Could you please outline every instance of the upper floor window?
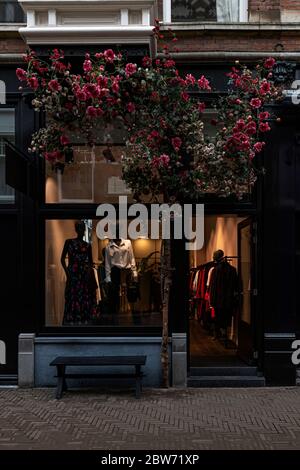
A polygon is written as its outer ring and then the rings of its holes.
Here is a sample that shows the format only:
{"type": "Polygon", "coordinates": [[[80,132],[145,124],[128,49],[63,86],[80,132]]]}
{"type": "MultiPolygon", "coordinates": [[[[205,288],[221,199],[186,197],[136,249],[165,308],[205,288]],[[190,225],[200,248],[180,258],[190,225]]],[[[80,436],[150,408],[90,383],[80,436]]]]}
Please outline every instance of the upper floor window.
{"type": "Polygon", "coordinates": [[[248,16],[247,14],[248,0],[164,0],[164,22],[222,22],[240,22],[247,21],[248,16]]]}
{"type": "Polygon", "coordinates": [[[26,22],[25,15],[22,9],[17,0],[0,0],[0,23],[24,23],[26,22]]]}

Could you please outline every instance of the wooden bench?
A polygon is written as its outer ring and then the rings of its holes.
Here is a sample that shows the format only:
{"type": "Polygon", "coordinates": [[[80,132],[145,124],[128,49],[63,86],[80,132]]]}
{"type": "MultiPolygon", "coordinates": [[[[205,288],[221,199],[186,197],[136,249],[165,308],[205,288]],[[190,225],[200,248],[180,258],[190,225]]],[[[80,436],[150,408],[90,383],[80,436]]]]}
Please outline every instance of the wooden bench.
{"type": "Polygon", "coordinates": [[[61,356],[55,358],[50,364],[50,366],[56,366],[57,370],[57,377],[58,381],[57,383],[56,398],[59,399],[62,397],[63,391],[67,390],[67,386],[66,379],[71,378],[102,378],[135,379],[136,385],[135,394],[136,398],[140,398],[142,389],[142,380],[143,374],[140,368],[146,364],[146,356],[77,356],[61,356]],[[136,369],[131,373],[117,373],[101,374],[99,373],[93,374],[77,372],[71,373],[66,373],[66,367],[70,366],[78,366],[83,367],[98,366],[96,367],[105,366],[111,367],[120,366],[132,366],[136,369]]]}

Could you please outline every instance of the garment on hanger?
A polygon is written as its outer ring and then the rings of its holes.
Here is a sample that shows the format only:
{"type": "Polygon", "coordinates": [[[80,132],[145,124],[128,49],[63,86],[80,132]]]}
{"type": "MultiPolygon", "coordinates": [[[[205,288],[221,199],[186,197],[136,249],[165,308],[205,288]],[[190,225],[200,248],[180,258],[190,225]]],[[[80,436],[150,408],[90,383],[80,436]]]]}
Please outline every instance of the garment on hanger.
{"type": "Polygon", "coordinates": [[[210,301],[212,307],[214,307],[216,314],[216,320],[220,328],[227,328],[231,323],[231,319],[234,314],[237,307],[238,291],[238,277],[237,270],[225,260],[216,264],[211,276],[209,289],[210,301]]]}
{"type": "Polygon", "coordinates": [[[202,319],[207,311],[209,310],[209,304],[206,295],[207,288],[206,287],[209,272],[214,263],[210,262],[199,266],[191,271],[190,278],[190,313],[192,317],[196,315],[198,319],[202,319]]]}

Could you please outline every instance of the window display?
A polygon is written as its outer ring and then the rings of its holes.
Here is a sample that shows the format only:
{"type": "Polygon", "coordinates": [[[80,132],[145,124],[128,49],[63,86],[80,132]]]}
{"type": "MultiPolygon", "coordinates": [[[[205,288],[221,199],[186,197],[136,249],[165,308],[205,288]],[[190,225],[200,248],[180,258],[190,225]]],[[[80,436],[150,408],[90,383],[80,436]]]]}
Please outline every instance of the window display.
{"type": "Polygon", "coordinates": [[[96,231],[97,220],[46,220],[46,326],[92,326],[111,325],[128,326],[132,325],[161,326],[160,269],[160,240],[154,240],[143,238],[135,240],[115,239],[101,240],[97,238],[96,231]]]}

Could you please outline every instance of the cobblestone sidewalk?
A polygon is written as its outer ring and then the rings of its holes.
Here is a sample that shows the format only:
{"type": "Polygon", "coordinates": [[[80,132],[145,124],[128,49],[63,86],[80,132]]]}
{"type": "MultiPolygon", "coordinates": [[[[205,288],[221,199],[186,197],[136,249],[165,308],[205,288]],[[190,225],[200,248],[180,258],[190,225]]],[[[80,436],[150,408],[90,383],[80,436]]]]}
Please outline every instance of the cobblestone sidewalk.
{"type": "Polygon", "coordinates": [[[62,449],[149,450],[154,449],[163,450],[242,449],[300,449],[300,387],[285,388],[227,389],[145,390],[141,399],[137,401],[129,391],[71,391],[65,394],[62,400],[55,400],[53,389],[22,390],[18,389],[0,389],[0,449],[62,449]]]}

